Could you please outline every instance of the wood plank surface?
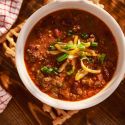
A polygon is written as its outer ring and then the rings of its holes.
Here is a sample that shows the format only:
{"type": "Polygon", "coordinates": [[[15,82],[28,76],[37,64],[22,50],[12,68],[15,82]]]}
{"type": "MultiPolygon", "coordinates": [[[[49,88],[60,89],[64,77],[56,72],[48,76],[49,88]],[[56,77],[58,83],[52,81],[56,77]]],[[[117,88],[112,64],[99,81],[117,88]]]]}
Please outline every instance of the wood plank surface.
{"type": "MultiPolygon", "coordinates": [[[[3,82],[0,81],[0,84],[6,89],[13,97],[11,101],[5,111],[1,114],[0,115],[0,125],[52,125],[52,120],[49,114],[46,113],[42,111],[42,103],[31,95],[24,86],[19,77],[16,69],[14,65],[9,58],[8,58],[4,55],[4,51],[1,45],[0,47],[0,75],[4,75],[1,77],[5,78],[3,82]]],[[[101,103],[91,108],[84,110],[82,110],[64,123],[64,125],[125,125],[125,80],[123,80],[120,85],[114,93],[107,99],[101,103]]],[[[125,34],[125,4],[124,0],[118,1],[120,0],[102,0],[102,2],[105,6],[105,8],[117,21],[120,25],[124,32],[125,34]]],[[[44,4],[43,0],[24,0],[20,14],[18,19],[14,26],[22,22],[30,16],[33,12],[39,8],[44,4]]]]}

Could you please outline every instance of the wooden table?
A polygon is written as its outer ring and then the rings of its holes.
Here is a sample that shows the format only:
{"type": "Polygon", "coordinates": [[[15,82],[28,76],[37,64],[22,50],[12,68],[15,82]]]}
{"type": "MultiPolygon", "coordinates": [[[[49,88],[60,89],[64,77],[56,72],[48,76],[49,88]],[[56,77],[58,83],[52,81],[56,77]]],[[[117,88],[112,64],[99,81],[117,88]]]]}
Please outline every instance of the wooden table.
{"type": "MultiPolygon", "coordinates": [[[[32,96],[26,89],[20,79],[17,72],[15,67],[9,58],[6,58],[2,46],[0,46],[0,74],[6,74],[2,76],[6,78],[3,85],[2,82],[0,82],[3,86],[4,87],[12,94],[13,98],[6,109],[1,115],[0,113],[0,125],[52,125],[50,116],[42,111],[42,103],[32,96]]],[[[125,125],[125,80],[123,80],[119,87],[117,89],[110,97],[100,104],[91,108],[84,110],[82,110],[64,123],[66,125],[125,125]]],[[[105,9],[113,16],[114,16],[117,21],[120,25],[124,32],[125,34],[125,2],[119,2],[119,0],[102,0],[102,2],[105,6],[105,9]]],[[[43,1],[41,0],[24,0],[24,2],[18,19],[15,25],[19,24],[21,22],[32,14],[34,10],[38,9],[39,7],[43,5],[43,1]],[[30,7],[35,9],[30,11],[30,7]],[[27,13],[27,9],[28,7],[28,11],[27,13]]]]}

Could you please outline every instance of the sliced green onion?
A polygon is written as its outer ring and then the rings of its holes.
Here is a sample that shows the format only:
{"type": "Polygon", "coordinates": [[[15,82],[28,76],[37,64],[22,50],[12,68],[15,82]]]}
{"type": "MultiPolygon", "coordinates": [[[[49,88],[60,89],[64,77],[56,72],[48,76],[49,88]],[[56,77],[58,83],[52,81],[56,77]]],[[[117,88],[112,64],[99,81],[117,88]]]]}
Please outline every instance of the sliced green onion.
{"type": "Polygon", "coordinates": [[[90,36],[86,33],[82,33],[81,36],[83,39],[86,39],[90,36]]]}
{"type": "Polygon", "coordinates": [[[81,43],[76,46],[80,49],[85,49],[85,47],[83,43],[81,43]]]}
{"type": "Polygon", "coordinates": [[[58,74],[59,70],[57,67],[53,67],[53,72],[54,74],[58,74]]]}
{"type": "Polygon", "coordinates": [[[84,43],[86,42],[80,42],[86,47],[90,47],[91,43],[89,42],[84,43]]]}
{"type": "Polygon", "coordinates": [[[103,53],[99,55],[99,60],[101,63],[102,64],[103,64],[106,56],[107,55],[103,53]]]}
{"type": "Polygon", "coordinates": [[[51,67],[43,66],[41,69],[42,72],[48,74],[54,74],[52,73],[57,74],[58,72],[58,68],[55,67],[51,67]]]}
{"type": "Polygon", "coordinates": [[[97,47],[98,45],[98,43],[96,42],[91,42],[91,46],[93,47],[97,47]]]}
{"type": "Polygon", "coordinates": [[[45,73],[49,74],[52,73],[53,69],[46,66],[43,66],[41,69],[42,72],[45,73]]]}
{"type": "Polygon", "coordinates": [[[61,62],[68,58],[68,53],[67,55],[66,53],[62,55],[57,58],[57,61],[60,62],[61,62]]]}
{"type": "Polygon", "coordinates": [[[66,46],[64,46],[64,49],[67,50],[74,49],[75,48],[74,44],[66,44],[66,46]]]}

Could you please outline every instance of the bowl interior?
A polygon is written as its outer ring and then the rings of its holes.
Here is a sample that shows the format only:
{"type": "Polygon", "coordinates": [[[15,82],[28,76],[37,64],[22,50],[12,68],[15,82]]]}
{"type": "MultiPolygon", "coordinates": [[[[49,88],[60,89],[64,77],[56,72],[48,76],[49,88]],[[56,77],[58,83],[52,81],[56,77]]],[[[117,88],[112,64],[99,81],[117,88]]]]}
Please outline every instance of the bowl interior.
{"type": "Polygon", "coordinates": [[[16,63],[18,71],[19,74],[24,84],[29,91],[37,98],[43,102],[56,108],[64,109],[69,110],[73,110],[84,109],[95,105],[99,103],[108,97],[117,87],[122,79],[124,74],[125,62],[123,58],[124,58],[125,48],[125,43],[124,36],[119,26],[116,22],[107,12],[100,8],[95,5],[90,4],[86,2],[80,1],[78,2],[70,0],[71,1],[59,2],[54,2],[44,6],[44,7],[41,8],[36,12],[28,19],[23,27],[19,36],[18,39],[16,47],[16,63]],[[36,23],[42,18],[52,12],[62,9],[78,9],[82,10],[87,11],[92,14],[98,17],[99,18],[109,27],[113,34],[117,42],[118,49],[119,53],[117,68],[115,72],[114,76],[112,79],[104,89],[97,94],[87,99],[79,101],[74,102],[66,101],[55,99],[40,91],[33,82],[28,74],[25,66],[24,57],[24,48],[26,40],[30,32],[36,23]]]}

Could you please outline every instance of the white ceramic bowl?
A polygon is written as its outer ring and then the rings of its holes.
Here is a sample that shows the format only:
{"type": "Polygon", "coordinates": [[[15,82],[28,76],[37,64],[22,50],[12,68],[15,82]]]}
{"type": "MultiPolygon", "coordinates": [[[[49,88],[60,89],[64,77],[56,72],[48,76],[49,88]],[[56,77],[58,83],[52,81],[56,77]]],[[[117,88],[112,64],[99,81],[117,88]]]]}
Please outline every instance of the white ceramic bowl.
{"type": "Polygon", "coordinates": [[[101,102],[111,95],[118,86],[120,83],[123,77],[125,68],[125,42],[124,35],[120,27],[111,15],[109,14],[104,10],[97,6],[84,1],[85,0],[60,0],[62,1],[58,1],[50,3],[42,7],[37,11],[27,20],[22,29],[17,41],[16,50],[16,64],[18,71],[19,74],[23,82],[26,87],[32,94],[33,95],[41,101],[53,107],[68,110],[73,110],[84,109],[95,105],[101,102]],[[24,60],[24,48],[26,40],[30,32],[36,23],[42,18],[52,12],[57,11],[61,9],[70,9],[68,8],[75,9],[79,9],[84,10],[92,14],[97,16],[99,18],[109,27],[113,34],[116,40],[118,48],[119,55],[118,58],[117,68],[113,77],[106,87],[98,93],[95,95],[87,99],[79,101],[72,102],[70,101],[66,101],[55,99],[40,91],[37,87],[33,82],[27,72],[24,60]]]}

